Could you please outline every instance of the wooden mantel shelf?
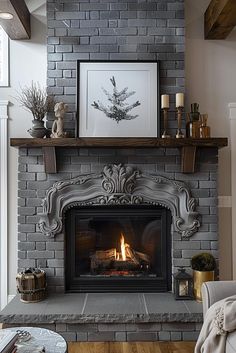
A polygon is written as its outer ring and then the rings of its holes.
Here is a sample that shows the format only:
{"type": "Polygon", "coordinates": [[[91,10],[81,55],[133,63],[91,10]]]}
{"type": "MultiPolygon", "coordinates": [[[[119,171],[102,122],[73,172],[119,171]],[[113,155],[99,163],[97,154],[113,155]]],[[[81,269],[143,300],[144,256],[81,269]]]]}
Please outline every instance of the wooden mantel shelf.
{"type": "Polygon", "coordinates": [[[136,148],[155,147],[171,147],[171,148],[187,146],[208,147],[218,147],[218,148],[227,146],[228,142],[227,138],[212,138],[200,139],[186,138],[180,139],[172,138],[168,139],[154,138],[54,138],[56,139],[49,138],[45,138],[41,139],[37,138],[11,138],[10,142],[11,146],[18,147],[104,147],[102,148],[111,147],[128,148],[132,147],[136,148]]]}
{"type": "Polygon", "coordinates": [[[80,148],[84,147],[89,148],[99,147],[104,148],[162,148],[182,148],[182,173],[194,173],[195,169],[196,148],[210,147],[221,148],[227,146],[228,142],[227,138],[210,138],[202,139],[184,138],[180,139],[172,138],[168,139],[154,138],[60,138],[56,139],[46,138],[41,139],[33,138],[12,138],[10,141],[11,146],[18,147],[42,147],[43,149],[45,164],[45,169],[47,173],[55,173],[57,172],[55,147],[75,147],[80,148]]]}

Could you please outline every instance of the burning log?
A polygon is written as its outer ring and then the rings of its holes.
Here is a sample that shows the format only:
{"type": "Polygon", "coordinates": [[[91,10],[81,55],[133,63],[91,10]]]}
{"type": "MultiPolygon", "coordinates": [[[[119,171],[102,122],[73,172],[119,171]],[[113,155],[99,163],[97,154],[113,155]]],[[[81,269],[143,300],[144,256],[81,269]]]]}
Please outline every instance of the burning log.
{"type": "Polygon", "coordinates": [[[141,262],[148,264],[150,264],[150,259],[148,255],[144,253],[135,251],[136,256],[140,259],[141,262]]]}
{"type": "Polygon", "coordinates": [[[99,273],[105,270],[109,270],[123,271],[143,271],[143,269],[149,270],[150,266],[150,259],[148,255],[141,252],[136,251],[131,248],[129,244],[125,243],[124,237],[122,233],[120,241],[121,243],[121,251],[119,252],[114,248],[106,250],[99,250],[94,253],[91,257],[91,273],[99,273]]]}
{"type": "MultiPolygon", "coordinates": [[[[110,250],[105,250],[103,256],[102,255],[102,250],[99,251],[99,255],[97,257],[97,252],[90,257],[91,259],[91,271],[94,273],[98,273],[102,271],[103,270],[109,270],[107,269],[120,271],[122,270],[135,271],[140,271],[144,262],[143,260],[137,257],[136,257],[134,262],[130,257],[125,260],[125,261],[121,260],[117,260],[112,257],[110,258],[106,257],[106,253],[110,254],[110,250]]],[[[150,265],[150,262],[148,262],[147,265],[150,265]]]]}
{"type": "Polygon", "coordinates": [[[140,270],[140,266],[139,266],[130,260],[125,260],[127,261],[114,261],[113,265],[112,263],[114,269],[118,271],[135,271],[140,270]]]}
{"type": "Polygon", "coordinates": [[[101,250],[97,251],[90,257],[91,261],[91,271],[93,272],[97,272],[97,270],[102,269],[109,269],[111,266],[112,261],[115,261],[116,257],[116,249],[114,248],[107,250],[101,250]]]}
{"type": "Polygon", "coordinates": [[[113,249],[105,250],[100,250],[96,251],[95,255],[98,260],[115,260],[116,258],[116,248],[111,248],[113,249]]]}
{"type": "Polygon", "coordinates": [[[129,247],[127,247],[127,254],[129,258],[130,256],[130,258],[136,265],[140,264],[140,260],[135,251],[133,250],[129,247]]]}

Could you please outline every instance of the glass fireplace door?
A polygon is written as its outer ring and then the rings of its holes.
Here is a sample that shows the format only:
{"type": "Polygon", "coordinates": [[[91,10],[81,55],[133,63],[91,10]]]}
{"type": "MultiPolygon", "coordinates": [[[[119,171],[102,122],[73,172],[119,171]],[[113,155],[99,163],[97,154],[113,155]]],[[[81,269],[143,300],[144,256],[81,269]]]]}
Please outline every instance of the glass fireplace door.
{"type": "Polygon", "coordinates": [[[113,207],[73,208],[66,213],[66,252],[65,256],[66,274],[66,290],[72,292],[95,291],[161,291],[168,290],[170,285],[170,226],[171,222],[168,210],[163,208],[137,207],[113,207]]]}

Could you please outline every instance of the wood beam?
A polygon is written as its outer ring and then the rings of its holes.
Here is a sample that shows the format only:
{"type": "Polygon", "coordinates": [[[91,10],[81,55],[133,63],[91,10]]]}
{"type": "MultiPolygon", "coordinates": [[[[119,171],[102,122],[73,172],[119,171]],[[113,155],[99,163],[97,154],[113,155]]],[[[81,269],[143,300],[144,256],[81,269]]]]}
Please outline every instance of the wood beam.
{"type": "Polygon", "coordinates": [[[55,147],[42,147],[43,154],[44,158],[45,170],[46,173],[53,173],[51,174],[57,173],[57,167],[56,154],[55,147]]]}
{"type": "Polygon", "coordinates": [[[111,147],[128,148],[146,148],[159,147],[174,148],[187,146],[206,147],[215,147],[219,148],[227,146],[228,142],[227,138],[217,137],[219,138],[180,138],[182,139],[170,138],[166,139],[160,138],[138,138],[130,137],[99,138],[90,137],[86,138],[11,138],[10,141],[11,146],[18,147],[78,147],[76,148],[84,147],[88,148],[89,147],[98,147],[107,148],[111,147]]]}
{"type": "Polygon", "coordinates": [[[204,22],[205,39],[225,39],[236,25],[236,0],[211,0],[211,1],[205,13],[204,20],[205,24],[204,22]]]}
{"type": "Polygon", "coordinates": [[[0,0],[0,12],[7,12],[13,14],[13,19],[10,20],[0,19],[0,24],[8,35],[12,40],[26,39],[30,39],[31,34],[30,23],[30,13],[26,5],[24,0],[0,0]]]}
{"type": "Polygon", "coordinates": [[[182,148],[182,152],[181,165],[181,169],[182,173],[194,173],[195,171],[196,153],[197,146],[185,146],[183,147],[182,148]]]}

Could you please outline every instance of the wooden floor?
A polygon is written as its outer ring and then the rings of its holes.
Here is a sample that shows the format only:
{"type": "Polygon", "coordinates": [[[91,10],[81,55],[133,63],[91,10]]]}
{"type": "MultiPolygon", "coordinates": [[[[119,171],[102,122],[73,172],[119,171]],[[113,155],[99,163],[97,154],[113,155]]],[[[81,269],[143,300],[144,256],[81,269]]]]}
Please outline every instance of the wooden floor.
{"type": "Polygon", "coordinates": [[[194,342],[134,342],[136,343],[130,342],[116,342],[88,343],[84,343],[79,342],[75,343],[69,343],[69,353],[193,353],[195,344],[194,342]]]}

